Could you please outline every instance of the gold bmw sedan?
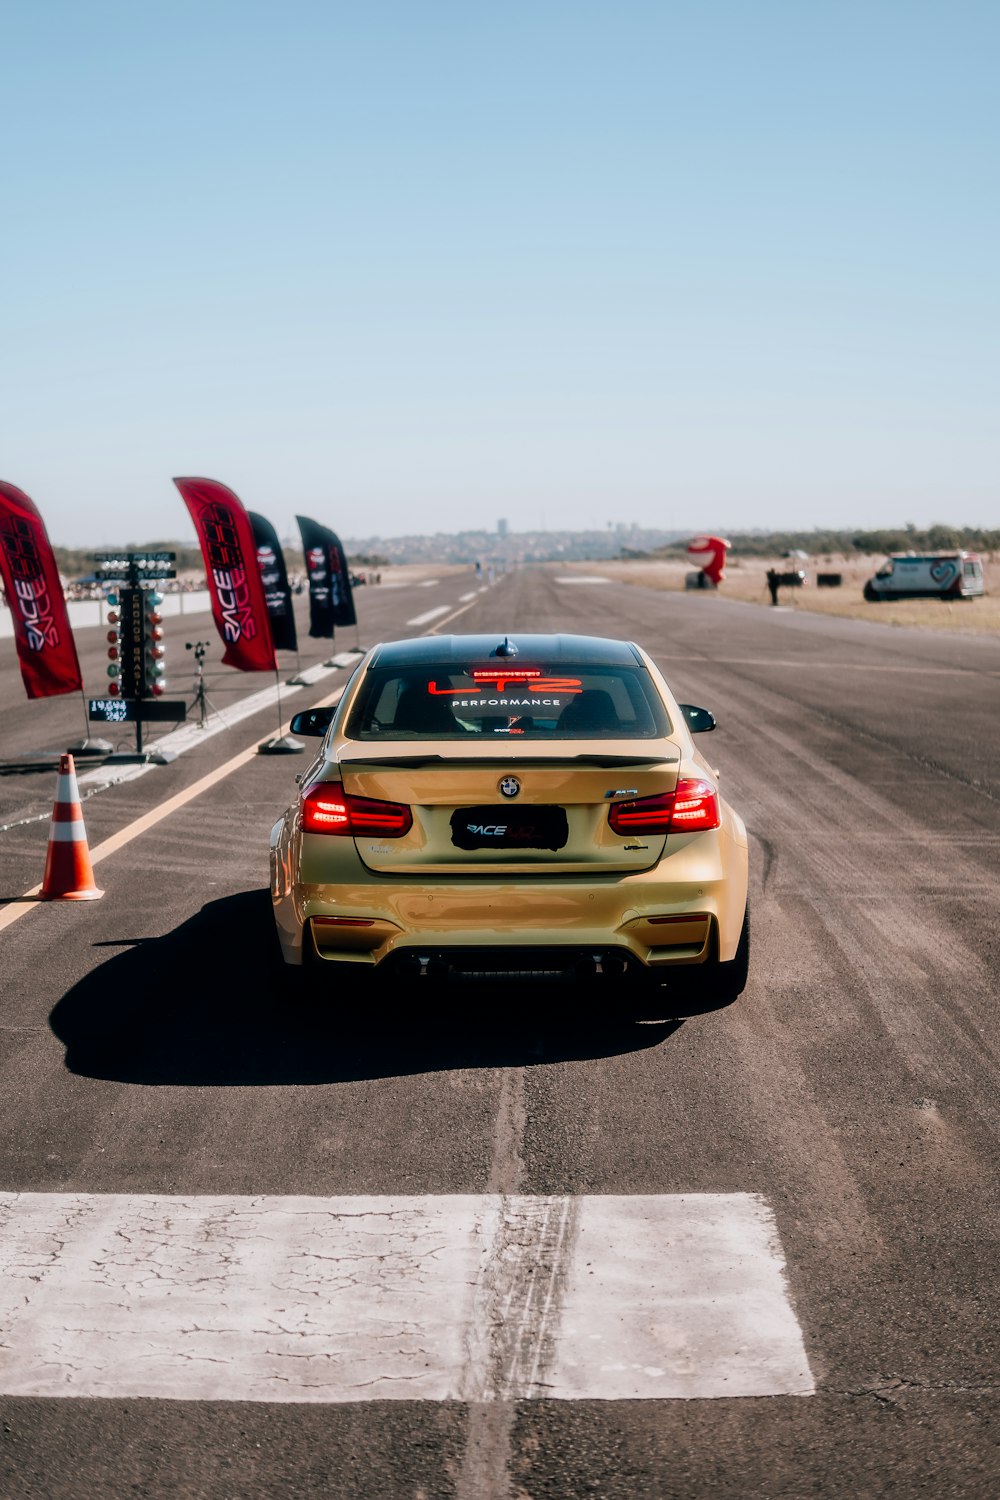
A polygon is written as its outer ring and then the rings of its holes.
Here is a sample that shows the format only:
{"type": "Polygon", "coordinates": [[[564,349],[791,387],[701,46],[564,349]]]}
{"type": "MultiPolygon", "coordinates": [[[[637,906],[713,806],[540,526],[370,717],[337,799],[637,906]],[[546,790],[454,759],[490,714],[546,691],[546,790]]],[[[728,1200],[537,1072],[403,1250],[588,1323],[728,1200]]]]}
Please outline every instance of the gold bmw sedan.
{"type": "Polygon", "coordinates": [[[587,635],[428,636],[378,645],[360,662],[337,707],[297,714],[292,732],[322,736],[320,751],[301,780],[298,798],[271,832],[271,882],[277,929],[286,964],[307,967],[317,984],[368,971],[457,978],[475,976],[625,978],[666,985],[690,1011],[729,1003],[746,984],[749,951],[747,836],[743,820],[720,796],[717,777],[691,736],[716,724],[707,709],[678,704],[651,658],[637,645],[587,635]]]}

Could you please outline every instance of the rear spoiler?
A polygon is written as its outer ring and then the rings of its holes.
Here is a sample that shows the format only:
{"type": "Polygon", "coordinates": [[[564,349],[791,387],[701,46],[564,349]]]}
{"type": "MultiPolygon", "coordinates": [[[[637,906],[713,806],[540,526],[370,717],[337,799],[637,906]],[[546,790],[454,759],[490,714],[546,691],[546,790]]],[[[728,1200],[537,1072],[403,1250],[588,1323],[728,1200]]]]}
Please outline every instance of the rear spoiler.
{"type": "MultiPolygon", "coordinates": [[[[515,770],[527,765],[535,767],[550,766],[557,768],[570,763],[582,766],[654,768],[661,765],[673,766],[680,761],[680,751],[672,753],[643,756],[596,752],[583,752],[577,755],[542,755],[534,756],[519,754],[509,762],[515,770]]],[[[341,758],[338,763],[344,769],[357,770],[377,767],[412,768],[442,764],[458,768],[483,767],[505,758],[497,754],[474,757],[457,757],[435,754],[411,755],[376,755],[358,758],[341,758]]]]}

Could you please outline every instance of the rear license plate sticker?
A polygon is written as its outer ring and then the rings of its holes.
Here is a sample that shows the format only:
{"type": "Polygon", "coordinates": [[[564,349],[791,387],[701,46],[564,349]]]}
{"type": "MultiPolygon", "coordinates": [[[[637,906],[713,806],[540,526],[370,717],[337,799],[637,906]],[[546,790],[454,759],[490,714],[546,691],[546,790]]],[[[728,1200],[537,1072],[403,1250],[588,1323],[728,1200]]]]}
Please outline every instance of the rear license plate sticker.
{"type": "Polygon", "coordinates": [[[458,848],[468,850],[488,848],[509,849],[547,849],[555,851],[564,847],[568,838],[568,820],[563,807],[541,806],[527,806],[517,809],[507,806],[482,806],[458,809],[451,816],[452,843],[458,848]]]}

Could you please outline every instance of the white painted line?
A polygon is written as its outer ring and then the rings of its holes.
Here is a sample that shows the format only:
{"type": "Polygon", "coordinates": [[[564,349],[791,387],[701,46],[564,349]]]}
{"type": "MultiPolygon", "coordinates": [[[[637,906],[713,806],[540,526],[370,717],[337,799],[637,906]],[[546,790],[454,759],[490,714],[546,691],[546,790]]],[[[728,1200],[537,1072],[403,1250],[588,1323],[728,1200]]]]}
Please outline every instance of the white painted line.
{"type": "Polygon", "coordinates": [[[473,590],[459,596],[459,602],[464,603],[473,600],[477,597],[477,591],[473,590]]]}
{"type": "Polygon", "coordinates": [[[352,1403],[370,1400],[638,1399],[806,1394],[814,1389],[799,1328],[786,1296],[781,1253],[768,1207],[757,1197],[741,1194],[674,1197],[199,1197],[0,1193],[0,1393],[13,1396],[352,1403]]]}
{"type": "MultiPolygon", "coordinates": [[[[202,745],[205,741],[269,707],[277,707],[278,689],[274,684],[225,707],[225,711],[209,714],[203,727],[195,720],[189,720],[176,730],[152,740],[147,740],[146,747],[151,750],[168,750],[179,756],[202,745]]],[[[79,784],[93,790],[132,781],[159,768],[153,764],[144,763],[132,766],[106,765],[78,775],[79,784]]],[[[323,665],[309,669],[309,686],[336,670],[334,666],[323,665]]],[[[301,691],[301,685],[282,684],[280,693],[282,700],[301,691]]]]}
{"type": "Polygon", "coordinates": [[[611,582],[611,579],[603,576],[568,575],[566,576],[556,576],[553,581],[558,584],[579,584],[592,585],[607,584],[611,582]]]}
{"type": "Polygon", "coordinates": [[[484,585],[479,587],[477,591],[480,594],[486,593],[488,590],[488,585],[484,585]]]}
{"type": "Polygon", "coordinates": [[[450,605],[443,605],[432,609],[407,621],[407,626],[421,626],[448,612],[450,605]]]}
{"type": "Polygon", "coordinates": [[[293,686],[311,685],[329,673],[331,668],[324,662],[302,670],[294,680],[289,680],[286,685],[293,686]]]}
{"type": "Polygon", "coordinates": [[[349,666],[353,666],[365,653],[359,650],[353,649],[343,651],[332,656],[326,664],[341,668],[345,668],[349,666]]]}
{"type": "MultiPolygon", "coordinates": [[[[474,596],[472,602],[462,605],[451,613],[446,615],[443,619],[439,620],[424,633],[427,635],[434,635],[438,633],[442,627],[449,625],[452,621],[468,612],[476,601],[474,596]]],[[[481,593],[486,591],[484,588],[476,592],[481,593]]]]}
{"type": "MultiPolygon", "coordinates": [[[[254,758],[258,752],[258,742],[255,742],[191,785],[158,805],[91,850],[91,861],[94,865],[117,851],[254,758]]],[[[4,930],[31,911],[38,910],[40,904],[35,899],[41,891],[40,882],[5,905],[0,912],[0,931],[4,930]]],[[[319,700],[312,706],[317,707],[337,704],[344,690],[343,685],[325,698],[319,700]]],[[[145,772],[150,767],[144,766],[127,768],[117,780],[128,780],[133,772],[145,772]]],[[[290,723],[284,723],[278,732],[283,735],[289,732],[290,723]]]]}
{"type": "MultiPolygon", "coordinates": [[[[255,744],[231,758],[221,767],[203,777],[184,793],[179,794],[125,828],[91,852],[92,864],[114,852],[254,757],[258,751],[255,744]]],[[[190,724],[155,742],[154,748],[167,747],[179,754],[273,702],[277,703],[278,689],[273,686],[227,709],[225,719],[220,713],[209,716],[204,727],[190,724]]],[[[102,768],[82,775],[77,779],[88,784],[87,796],[146,774],[155,767],[146,763],[124,768],[102,768]]],[[[31,911],[39,909],[38,897],[42,888],[40,882],[4,904],[0,912],[0,931],[5,930],[31,911]]],[[[344,690],[343,686],[312,706],[318,707],[336,704],[344,690]]],[[[364,653],[353,649],[341,654],[352,662],[364,653]]],[[[285,684],[285,694],[298,692],[300,684],[285,684]]],[[[318,677],[335,669],[324,663],[318,677]]],[[[290,725],[281,725],[280,734],[288,733],[290,725]]],[[[462,608],[454,614],[465,613],[462,608]]],[[[37,821],[44,821],[45,813],[37,821]]]]}
{"type": "Polygon", "coordinates": [[[425,588],[439,585],[439,580],[436,578],[431,578],[420,582],[417,586],[425,588]]]}
{"type": "Polygon", "coordinates": [[[436,635],[442,627],[449,625],[452,621],[468,612],[473,606],[474,600],[468,604],[461,605],[451,613],[439,620],[424,633],[427,635],[436,635]]]}

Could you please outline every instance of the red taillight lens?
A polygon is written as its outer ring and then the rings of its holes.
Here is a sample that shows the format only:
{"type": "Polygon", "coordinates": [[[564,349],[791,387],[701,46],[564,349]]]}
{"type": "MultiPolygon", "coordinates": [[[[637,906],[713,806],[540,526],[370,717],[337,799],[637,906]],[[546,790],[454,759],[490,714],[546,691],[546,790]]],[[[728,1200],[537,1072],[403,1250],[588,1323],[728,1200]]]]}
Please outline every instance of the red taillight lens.
{"type": "Polygon", "coordinates": [[[611,828],[619,834],[638,833],[668,832],[674,805],[674,793],[665,793],[636,800],[611,804],[608,815],[611,828]]]}
{"type": "Polygon", "coordinates": [[[682,779],[677,784],[671,828],[674,832],[711,830],[721,826],[718,793],[710,783],[699,779],[682,779]]]}
{"type": "Polygon", "coordinates": [[[412,816],[409,806],[347,794],[340,783],[316,783],[301,797],[300,828],[305,832],[352,836],[369,835],[390,838],[403,836],[412,827],[412,816]]]}
{"type": "Polygon", "coordinates": [[[717,791],[711,784],[700,779],[685,778],[679,780],[674,791],[626,802],[615,803],[609,809],[609,825],[618,834],[661,834],[711,830],[720,826],[719,800],[717,791]]]}

